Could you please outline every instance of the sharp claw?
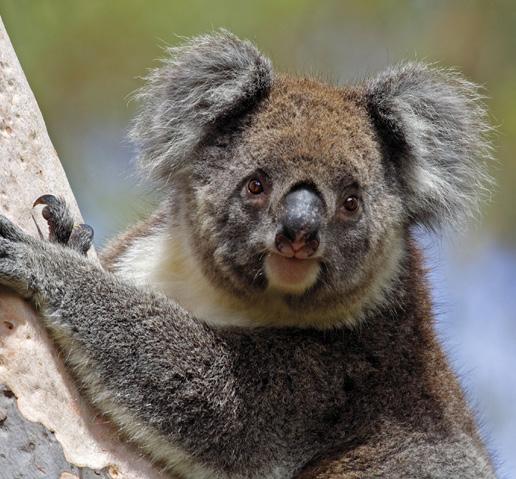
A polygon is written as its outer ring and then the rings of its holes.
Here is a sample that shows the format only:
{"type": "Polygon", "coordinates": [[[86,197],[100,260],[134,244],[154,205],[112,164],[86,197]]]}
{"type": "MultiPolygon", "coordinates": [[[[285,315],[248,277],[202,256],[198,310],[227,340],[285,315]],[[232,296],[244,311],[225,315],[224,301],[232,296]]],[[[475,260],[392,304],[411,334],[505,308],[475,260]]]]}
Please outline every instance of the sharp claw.
{"type": "Polygon", "coordinates": [[[86,224],[80,224],[75,227],[76,229],[80,229],[84,235],[84,237],[88,239],[90,241],[92,241],[94,237],[94,230],[90,225],[86,224]]]}
{"type": "Polygon", "coordinates": [[[50,206],[55,206],[59,204],[59,200],[54,195],[48,194],[46,194],[39,197],[34,201],[33,206],[34,207],[38,205],[42,204],[50,206]]]}
{"type": "Polygon", "coordinates": [[[60,203],[59,199],[54,196],[55,195],[45,194],[36,199],[34,203],[33,202],[33,207],[40,205],[45,205],[41,213],[44,219],[48,221],[52,219],[51,207],[52,208],[56,209],[60,207],[60,203]]]}
{"type": "Polygon", "coordinates": [[[94,231],[92,227],[86,224],[80,224],[75,226],[71,234],[67,245],[85,255],[91,247],[94,235],[94,231]]]}
{"type": "Polygon", "coordinates": [[[91,246],[94,235],[94,231],[91,226],[84,224],[75,225],[66,203],[63,199],[50,194],[45,194],[36,199],[33,206],[41,205],[45,205],[41,213],[45,220],[47,220],[49,227],[49,238],[51,241],[66,245],[85,255],[91,246]]]}
{"type": "Polygon", "coordinates": [[[66,203],[63,199],[50,194],[45,194],[36,199],[32,206],[45,205],[41,213],[43,217],[47,222],[49,227],[49,240],[63,244],[67,243],[71,232],[73,228],[73,219],[71,216],[66,203]]]}

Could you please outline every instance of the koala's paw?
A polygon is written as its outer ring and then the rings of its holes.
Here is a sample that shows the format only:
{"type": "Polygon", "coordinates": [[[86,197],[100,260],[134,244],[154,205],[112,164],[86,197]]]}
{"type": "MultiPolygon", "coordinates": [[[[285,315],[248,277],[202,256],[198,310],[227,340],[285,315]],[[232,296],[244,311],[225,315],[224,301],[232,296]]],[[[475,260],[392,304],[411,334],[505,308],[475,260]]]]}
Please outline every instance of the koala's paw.
{"type": "Polygon", "coordinates": [[[42,211],[42,215],[47,222],[49,227],[49,240],[69,247],[82,254],[86,255],[92,244],[94,235],[94,231],[91,226],[84,224],[75,225],[73,218],[67,205],[64,199],[51,195],[43,195],[36,200],[33,206],[40,205],[45,205],[42,211]]]}
{"type": "Polygon", "coordinates": [[[11,222],[4,216],[0,215],[0,284],[12,288],[21,295],[26,298],[32,297],[36,289],[36,273],[38,269],[33,262],[35,256],[33,250],[34,240],[11,222]]]}

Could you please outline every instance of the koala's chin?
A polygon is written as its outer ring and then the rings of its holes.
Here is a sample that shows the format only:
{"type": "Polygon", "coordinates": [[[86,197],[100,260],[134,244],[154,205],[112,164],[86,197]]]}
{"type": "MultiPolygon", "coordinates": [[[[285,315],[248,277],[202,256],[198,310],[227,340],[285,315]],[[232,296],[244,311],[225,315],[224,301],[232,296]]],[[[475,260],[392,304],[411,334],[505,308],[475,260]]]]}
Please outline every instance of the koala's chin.
{"type": "Polygon", "coordinates": [[[305,292],[315,284],[318,278],[321,269],[320,262],[316,259],[302,259],[285,257],[278,254],[271,253],[266,257],[264,265],[265,272],[268,282],[268,288],[274,291],[295,295],[299,295],[305,292]]]}

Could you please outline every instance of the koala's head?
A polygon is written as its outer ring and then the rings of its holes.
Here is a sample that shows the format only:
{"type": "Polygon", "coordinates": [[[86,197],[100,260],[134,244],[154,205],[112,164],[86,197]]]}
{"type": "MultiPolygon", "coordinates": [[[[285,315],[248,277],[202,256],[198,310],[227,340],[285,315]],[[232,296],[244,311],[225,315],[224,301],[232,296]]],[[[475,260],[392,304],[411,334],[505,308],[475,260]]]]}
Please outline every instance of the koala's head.
{"type": "Polygon", "coordinates": [[[485,114],[475,87],[455,74],[416,63],[397,66],[358,86],[334,87],[311,80],[274,74],[270,62],[251,44],[225,32],[197,38],[182,47],[170,49],[170,58],[150,75],[148,84],[139,95],[143,105],[131,134],[139,148],[141,168],[155,178],[164,189],[173,192],[173,204],[195,258],[213,286],[241,299],[257,311],[279,304],[278,314],[293,317],[297,323],[325,325],[353,321],[365,307],[377,304],[396,277],[403,261],[406,234],[411,225],[421,224],[432,228],[447,222],[460,223],[475,211],[485,178],[485,161],[489,155],[485,114]]]}

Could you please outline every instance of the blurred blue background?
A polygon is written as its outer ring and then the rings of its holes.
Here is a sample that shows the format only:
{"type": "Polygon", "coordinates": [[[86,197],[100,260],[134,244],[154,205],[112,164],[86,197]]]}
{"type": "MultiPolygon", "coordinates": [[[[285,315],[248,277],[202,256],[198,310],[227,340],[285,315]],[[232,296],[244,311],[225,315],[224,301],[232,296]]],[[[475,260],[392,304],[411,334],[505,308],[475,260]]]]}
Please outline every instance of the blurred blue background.
{"type": "Polygon", "coordinates": [[[501,478],[516,478],[516,4],[512,1],[410,1],[268,0],[255,2],[191,0],[187,2],[156,0],[152,2],[141,0],[72,2],[65,0],[0,0],[0,12],[44,115],[50,133],[87,221],[96,228],[97,246],[151,209],[154,201],[133,176],[132,151],[124,136],[134,107],[128,100],[130,93],[142,84],[139,77],[156,64],[163,46],[180,42],[179,36],[188,36],[224,27],[253,40],[273,59],[277,70],[316,75],[338,83],[360,79],[400,59],[418,59],[458,68],[470,79],[485,86],[492,120],[498,131],[494,137],[497,161],[491,169],[498,183],[481,221],[459,235],[421,236],[433,282],[440,337],[482,423],[484,434],[496,461],[501,478]]]}

